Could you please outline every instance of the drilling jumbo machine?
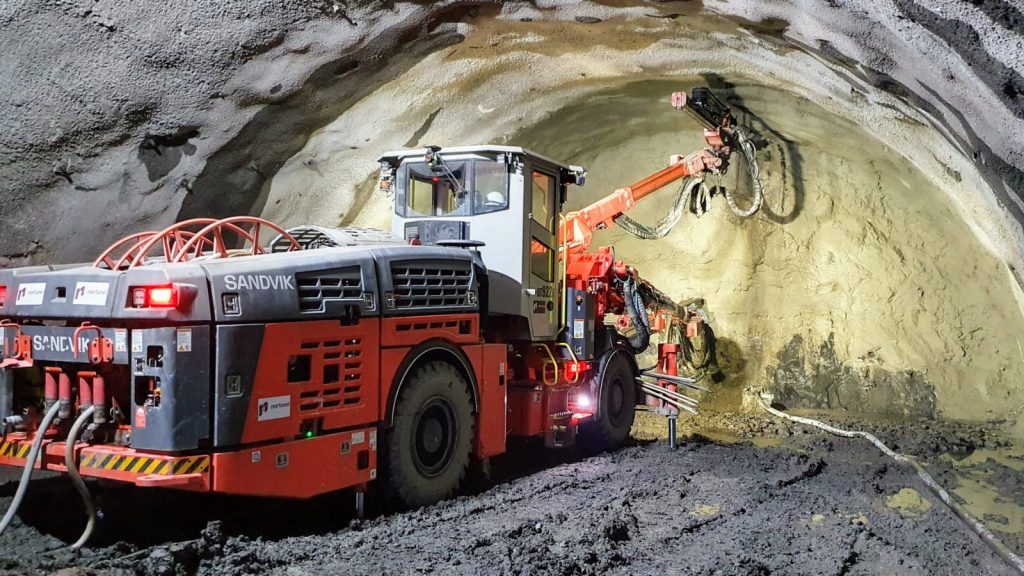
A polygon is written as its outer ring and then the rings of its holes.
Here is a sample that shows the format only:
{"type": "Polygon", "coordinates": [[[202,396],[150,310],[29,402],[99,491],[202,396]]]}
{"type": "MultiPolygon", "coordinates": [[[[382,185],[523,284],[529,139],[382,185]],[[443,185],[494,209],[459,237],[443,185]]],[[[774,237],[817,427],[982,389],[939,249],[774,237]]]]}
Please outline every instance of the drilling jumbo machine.
{"type": "MultiPolygon", "coordinates": [[[[755,182],[754,148],[727,108],[705,88],[673,95],[673,105],[692,111],[705,125],[706,149],[672,160],[667,168],[582,209],[561,215],[570,186],[584,184],[585,171],[517,147],[483,146],[389,152],[381,160],[380,189],[394,197],[392,232],[303,226],[286,230],[260,218],[195,219],[127,237],[110,246],[91,264],[27,267],[0,271],[0,414],[3,418],[0,464],[24,467],[21,486],[0,527],[10,523],[34,468],[67,473],[85,500],[90,522],[77,547],[88,538],[95,514],[83,477],[184,490],[301,499],[341,489],[355,489],[359,509],[368,484],[378,481],[393,503],[413,508],[452,496],[472,464],[504,453],[509,437],[542,438],[547,447],[613,448],[627,440],[637,405],[670,415],[695,411],[696,402],[676,387],[700,387],[695,378],[677,374],[706,348],[706,318],[699,301],[676,305],[605,247],[590,251],[594,231],[617,223],[647,238],[663,235],[667,221],[654,230],[623,216],[640,199],[673,182],[724,172],[736,150],[747,156],[755,182]],[[651,332],[681,334],[678,343],[662,338],[655,367],[641,370],[635,357],[649,346],[651,332]]],[[[680,193],[677,205],[701,200],[680,193]]]]}

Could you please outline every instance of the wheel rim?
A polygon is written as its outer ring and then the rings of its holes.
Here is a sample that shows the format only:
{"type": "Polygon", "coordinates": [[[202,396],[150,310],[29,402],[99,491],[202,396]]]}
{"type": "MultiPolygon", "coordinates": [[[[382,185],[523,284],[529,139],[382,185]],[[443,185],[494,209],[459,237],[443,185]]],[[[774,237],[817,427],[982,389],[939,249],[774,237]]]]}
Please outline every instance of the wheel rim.
{"type": "Polygon", "coordinates": [[[419,472],[427,477],[436,477],[444,471],[450,462],[453,454],[457,435],[457,426],[453,406],[443,397],[435,397],[430,399],[418,413],[413,426],[414,439],[413,462],[419,472]]]}

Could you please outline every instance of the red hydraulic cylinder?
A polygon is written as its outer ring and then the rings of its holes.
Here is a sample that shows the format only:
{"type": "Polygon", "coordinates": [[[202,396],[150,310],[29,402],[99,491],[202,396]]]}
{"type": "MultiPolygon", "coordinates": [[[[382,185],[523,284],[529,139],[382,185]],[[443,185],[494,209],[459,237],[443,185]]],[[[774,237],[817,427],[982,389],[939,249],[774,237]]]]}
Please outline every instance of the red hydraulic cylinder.
{"type": "Polygon", "coordinates": [[[93,404],[92,382],[91,381],[96,374],[92,372],[79,372],[78,376],[79,394],[79,410],[84,410],[93,404]]]}
{"type": "Polygon", "coordinates": [[[658,345],[659,366],[662,373],[671,376],[678,376],[678,357],[680,346],[678,343],[663,343],[658,345]]]}
{"type": "Polygon", "coordinates": [[[70,376],[62,371],[57,370],[58,401],[60,406],[58,413],[58,417],[62,419],[70,418],[72,413],[72,389],[70,376]]]}
{"type": "MultiPolygon", "coordinates": [[[[678,376],[678,371],[677,363],[680,345],[676,343],[663,343],[658,346],[659,369],[662,373],[669,376],[678,376]]],[[[662,387],[673,392],[677,392],[677,385],[662,380],[658,383],[662,387]]],[[[671,412],[678,413],[676,408],[666,405],[671,412]]]]}
{"type": "Polygon", "coordinates": [[[58,401],[58,393],[57,374],[62,372],[60,368],[50,367],[46,367],[44,377],[44,411],[48,411],[51,406],[58,401]]]}
{"type": "Polygon", "coordinates": [[[106,413],[107,409],[105,380],[103,376],[96,374],[92,380],[92,403],[95,409],[93,417],[94,424],[102,424],[106,422],[106,413]]]}

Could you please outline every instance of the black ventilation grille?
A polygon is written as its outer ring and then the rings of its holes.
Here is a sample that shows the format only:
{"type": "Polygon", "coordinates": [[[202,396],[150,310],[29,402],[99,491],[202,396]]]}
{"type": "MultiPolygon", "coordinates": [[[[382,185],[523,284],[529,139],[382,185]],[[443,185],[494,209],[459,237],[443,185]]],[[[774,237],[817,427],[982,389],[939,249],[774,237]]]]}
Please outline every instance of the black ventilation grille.
{"type": "Polygon", "coordinates": [[[472,303],[468,295],[472,287],[473,276],[470,262],[448,262],[444,263],[403,261],[390,264],[394,291],[394,308],[400,310],[414,309],[435,311],[456,308],[466,308],[472,303]]]}
{"type": "Polygon", "coordinates": [[[301,312],[325,312],[325,302],[332,301],[349,301],[354,304],[363,304],[362,295],[363,291],[360,268],[354,266],[345,268],[325,271],[297,273],[296,280],[299,296],[299,307],[301,312]]]}

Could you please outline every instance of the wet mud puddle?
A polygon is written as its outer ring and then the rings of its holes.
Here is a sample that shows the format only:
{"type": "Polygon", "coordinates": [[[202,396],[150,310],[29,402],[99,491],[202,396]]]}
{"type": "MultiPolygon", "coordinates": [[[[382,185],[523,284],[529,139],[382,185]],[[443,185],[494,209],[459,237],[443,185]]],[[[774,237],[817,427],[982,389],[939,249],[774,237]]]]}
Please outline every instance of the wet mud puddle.
{"type": "Polygon", "coordinates": [[[969,455],[947,453],[940,457],[943,462],[951,465],[958,482],[946,488],[964,504],[968,510],[983,521],[987,527],[1001,534],[1012,535],[1019,553],[1024,545],[1024,447],[1014,445],[1003,448],[987,448],[975,450],[969,455]]]}

